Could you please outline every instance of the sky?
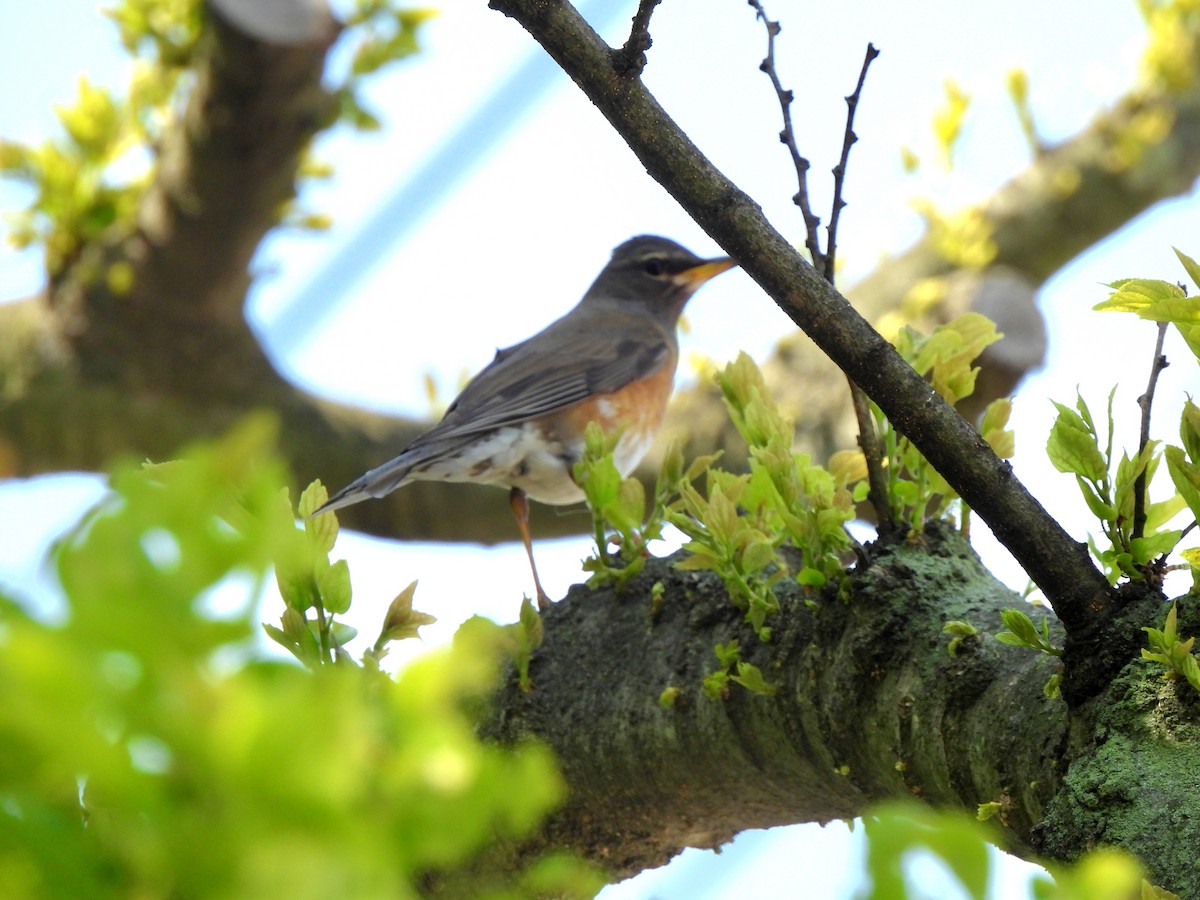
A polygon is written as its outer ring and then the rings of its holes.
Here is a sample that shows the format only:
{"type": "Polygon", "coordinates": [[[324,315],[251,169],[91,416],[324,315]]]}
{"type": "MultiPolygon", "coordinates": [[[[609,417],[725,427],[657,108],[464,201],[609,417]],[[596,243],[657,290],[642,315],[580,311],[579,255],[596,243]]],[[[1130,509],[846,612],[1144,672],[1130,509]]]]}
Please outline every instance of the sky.
{"type": "MultiPolygon", "coordinates": [[[[261,250],[248,315],[281,370],[308,390],[382,411],[419,415],[429,410],[424,377],[433,377],[443,402],[500,348],[534,333],[573,305],[619,243],[635,233],[664,233],[704,256],[719,250],[652,180],[573,85],[544,62],[527,35],[480,0],[446,0],[424,34],[422,54],[375,79],[366,96],[386,126],[379,134],[336,133],[321,140],[317,155],[336,166],[333,180],[304,190],[305,207],[334,217],[328,234],[278,233],[261,250]]],[[[924,196],[946,210],[982,198],[1026,165],[1030,155],[1005,90],[1009,70],[1026,69],[1039,133],[1048,143],[1072,135],[1135,80],[1143,31],[1133,0],[1018,0],[1003,4],[775,0],[764,5],[783,25],[777,48],[779,76],[795,90],[800,147],[814,161],[809,186],[818,210],[829,208],[829,169],[840,149],[845,110],[868,40],[879,48],[859,109],[839,244],[843,288],[916,239],[922,227],[911,201],[924,196]],[[939,165],[930,123],[949,78],[972,96],[972,108],[951,172],[939,165]],[[915,176],[901,167],[902,145],[924,160],[915,176]]],[[[1049,398],[1072,403],[1077,385],[1096,408],[1118,379],[1118,444],[1135,442],[1136,398],[1144,387],[1153,346],[1153,327],[1089,311],[1106,294],[1103,284],[1121,277],[1183,278],[1172,244],[1200,259],[1195,196],[1162,205],[1060,271],[1039,296],[1051,330],[1050,364],[1022,385],[1013,419],[1018,435],[1017,473],[1080,540],[1088,525],[1072,480],[1051,469],[1042,450],[1054,413],[1049,398]]],[[[704,152],[798,244],[803,242],[791,162],[776,137],[780,127],[775,96],[758,67],[766,46],[763,28],[742,0],[666,0],[654,14],[646,84],[704,152]]],[[[511,621],[530,577],[521,547],[406,545],[347,534],[339,547],[355,574],[355,623],[370,634],[390,598],[413,578],[421,579],[415,605],[440,617],[427,632],[427,645],[446,640],[469,614],[511,621]]],[[[127,72],[114,32],[90,0],[58,0],[53,4],[6,4],[0,12],[0,34],[20,36],[0,56],[0,136],[37,141],[55,132],[53,105],[73,98],[78,75],[117,87],[127,72]]],[[[829,898],[851,897],[858,841],[838,822],[747,835],[720,856],[690,851],[670,867],[607,890],[609,900],[729,896],[731,878],[743,894],[829,898]]],[[[0,586],[52,605],[54,590],[41,559],[48,545],[103,489],[94,476],[66,475],[0,484],[0,511],[26,525],[0,548],[0,586]]],[[[793,326],[742,272],[729,272],[705,287],[689,307],[683,353],[725,361],[743,349],[760,358],[793,326]]],[[[552,597],[577,581],[589,541],[581,537],[535,543],[541,578],[552,597]]],[[[0,301],[37,291],[42,279],[38,255],[0,249],[0,301]]],[[[1171,438],[1178,413],[1169,399],[1198,389],[1195,368],[1180,364],[1165,372],[1155,421],[1159,436],[1171,438]]],[[[595,0],[583,6],[610,43],[620,43],[635,3],[595,0]]],[[[990,568],[1017,590],[1025,575],[981,527],[973,537],[990,568]]],[[[1017,896],[1025,868],[1008,865],[995,897],[1017,896]]],[[[25,195],[0,183],[0,207],[13,208],[25,195]]],[[[927,874],[929,896],[950,896],[927,874]]],[[[1170,342],[1167,355],[1184,363],[1183,347],[1170,342]]]]}

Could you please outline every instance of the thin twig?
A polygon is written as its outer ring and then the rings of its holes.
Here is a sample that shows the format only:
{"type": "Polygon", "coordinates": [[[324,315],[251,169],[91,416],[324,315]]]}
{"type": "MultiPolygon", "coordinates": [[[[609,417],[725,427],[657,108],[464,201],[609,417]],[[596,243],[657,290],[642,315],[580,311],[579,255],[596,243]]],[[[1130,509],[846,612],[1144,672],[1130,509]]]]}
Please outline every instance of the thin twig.
{"type": "MultiPolygon", "coordinates": [[[[1155,389],[1160,374],[1169,364],[1162,351],[1168,323],[1160,321],[1149,381],[1146,391],[1137,401],[1142,413],[1139,446],[1139,459],[1150,439],[1150,428],[1151,412],[1155,389]]],[[[1146,520],[1146,467],[1143,467],[1134,482],[1134,505],[1132,539],[1138,539],[1143,536],[1146,520]]]]}
{"type": "Polygon", "coordinates": [[[832,171],[834,178],[834,191],[831,214],[827,230],[826,251],[823,262],[823,274],[827,281],[834,284],[834,276],[836,249],[836,233],[841,211],[846,204],[843,198],[843,188],[850,147],[859,140],[853,129],[853,121],[869,67],[880,51],[869,42],[856,86],[852,94],[846,97],[847,115],[843,145],[839,161],[832,171]]]}
{"type": "Polygon", "coordinates": [[[646,51],[652,46],[652,40],[649,33],[649,22],[654,9],[662,0],[639,0],[638,8],[633,18],[629,37],[621,49],[613,52],[613,68],[620,77],[639,77],[647,64],[646,51]]]}
{"type": "Polygon", "coordinates": [[[882,451],[868,397],[853,381],[848,379],[859,433],[858,442],[864,456],[868,479],[868,500],[876,514],[878,531],[882,535],[887,535],[895,529],[887,484],[883,468],[882,451]]]}
{"type": "MultiPolygon", "coordinates": [[[[834,170],[834,199],[828,233],[827,251],[822,253],[819,236],[820,219],[812,211],[807,188],[807,174],[811,164],[799,151],[790,110],[794,97],[793,91],[783,88],[775,66],[775,39],[781,29],[780,22],[770,20],[759,0],[747,0],[766,27],[768,38],[767,54],[759,68],[769,76],[778,98],[783,120],[780,141],[787,146],[796,170],[798,189],[792,199],[801,210],[806,226],[806,244],[814,266],[830,284],[834,283],[834,260],[837,225],[844,202],[842,194],[850,147],[858,140],[853,130],[853,119],[870,64],[880,53],[873,45],[869,44],[855,89],[846,99],[848,112],[841,156],[834,170]]],[[[869,500],[875,511],[881,532],[890,531],[894,524],[883,472],[882,456],[868,399],[852,379],[847,378],[859,430],[859,442],[868,472],[869,500]]]]}
{"type": "Polygon", "coordinates": [[[768,41],[767,55],[760,65],[760,70],[769,76],[779,101],[784,125],[778,139],[788,148],[796,170],[798,189],[792,200],[801,210],[806,230],[806,244],[814,266],[820,271],[824,271],[824,255],[820,249],[819,234],[820,218],[813,213],[808,195],[807,174],[811,164],[799,151],[795,137],[790,109],[794,96],[793,92],[783,87],[776,70],[774,57],[775,39],[781,29],[779,22],[770,20],[759,0],[748,0],[749,5],[755,9],[757,17],[763,21],[767,31],[768,41]]]}

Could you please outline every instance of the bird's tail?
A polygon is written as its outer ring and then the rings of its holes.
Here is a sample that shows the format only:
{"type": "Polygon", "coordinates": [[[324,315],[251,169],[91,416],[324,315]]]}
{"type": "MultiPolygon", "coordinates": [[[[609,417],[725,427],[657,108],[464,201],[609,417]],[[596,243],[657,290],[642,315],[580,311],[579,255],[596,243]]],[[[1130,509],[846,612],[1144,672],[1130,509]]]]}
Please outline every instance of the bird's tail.
{"type": "Polygon", "coordinates": [[[406,483],[413,466],[413,461],[408,453],[403,454],[368,472],[335,493],[319,508],[308,517],[344,508],[364,500],[383,497],[406,483]]]}

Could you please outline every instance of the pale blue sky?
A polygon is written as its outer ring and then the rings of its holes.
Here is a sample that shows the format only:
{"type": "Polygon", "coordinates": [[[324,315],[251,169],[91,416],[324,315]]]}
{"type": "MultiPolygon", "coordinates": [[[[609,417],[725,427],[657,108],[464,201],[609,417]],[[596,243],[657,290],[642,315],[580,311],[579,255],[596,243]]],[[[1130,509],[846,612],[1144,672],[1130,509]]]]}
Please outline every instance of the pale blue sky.
{"type": "MultiPolygon", "coordinates": [[[[379,409],[419,413],[427,408],[421,376],[431,372],[446,393],[501,347],[526,337],[571,306],[619,241],[638,232],[664,233],[705,254],[717,249],[653,182],[576,89],[559,74],[534,109],[482,153],[445,199],[407,230],[379,263],[332,295],[315,337],[290,344],[279,365],[307,388],[379,409]]],[[[784,26],[778,46],[780,76],[796,91],[801,146],[813,161],[811,189],[821,209],[828,204],[828,172],[840,147],[846,93],[852,88],[868,40],[880,48],[860,107],[840,243],[846,284],[913,240],[921,227],[908,202],[921,194],[948,208],[981,197],[1027,163],[1028,153],[1005,93],[1005,74],[1016,65],[1029,71],[1034,112],[1045,139],[1067,137],[1134,80],[1142,29],[1133,0],[1018,0],[1006,4],[774,1],[766,7],[784,26]],[[974,97],[954,173],[938,168],[929,122],[950,76],[974,97]],[[916,177],[902,174],[899,146],[916,149],[927,162],[916,177]]],[[[279,234],[261,252],[251,314],[268,347],[283,349],[274,330],[302,288],[313,282],[380,204],[434,157],[454,169],[445,142],[503,78],[534,51],[525,33],[478,0],[450,0],[427,30],[423,55],[379,78],[368,93],[386,124],[382,135],[336,134],[321,141],[320,154],[338,167],[335,180],[305,192],[308,205],[335,217],[328,235],[279,234]]],[[[1076,384],[1097,404],[1121,377],[1127,439],[1152,348],[1152,330],[1088,312],[1103,295],[1100,283],[1127,276],[1181,278],[1171,244],[1200,257],[1195,197],[1162,206],[1062,271],[1041,295],[1052,329],[1052,365],[1025,385],[1017,405],[1018,473],[1082,539],[1086,525],[1070,480],[1050,470],[1041,451],[1053,412],[1047,397],[1070,401],[1076,384]]],[[[757,199],[781,228],[802,244],[790,162],[775,137],[779,128],[775,98],[757,66],[765,48],[762,27],[742,0],[666,0],[655,14],[647,81],[661,101],[725,173],[757,199]]],[[[44,4],[6,4],[0,12],[5,51],[0,56],[0,136],[32,140],[53,131],[51,105],[71,98],[79,73],[115,86],[125,70],[113,31],[89,0],[58,0],[44,4]]],[[[397,588],[419,576],[417,606],[441,617],[429,640],[443,640],[471,612],[511,620],[529,576],[521,548],[430,547],[356,538],[341,545],[355,575],[357,619],[368,632],[397,588]]],[[[687,857],[670,882],[653,875],[609,893],[619,898],[734,897],[727,880],[736,867],[739,896],[847,897],[845,829],[811,826],[761,837],[757,849],[687,857]],[[756,852],[774,862],[735,865],[756,852]]],[[[49,590],[34,558],[100,487],[93,477],[67,476],[0,485],[0,508],[27,527],[0,549],[0,584],[29,596],[49,590]]],[[[737,271],[707,286],[690,308],[685,350],[726,360],[743,347],[761,356],[791,323],[737,271]]],[[[553,597],[577,580],[588,541],[578,538],[537,543],[542,578],[553,597]]],[[[37,258],[0,250],[0,300],[30,292],[41,283],[37,258]]],[[[1024,576],[978,528],[980,550],[1006,581],[1019,588],[1024,576]]],[[[1193,367],[1169,368],[1160,396],[1200,389],[1193,367]]],[[[634,3],[615,4],[607,37],[616,42],[634,3]]],[[[0,185],[0,205],[16,203],[21,193],[0,185]]],[[[1174,414],[1164,402],[1157,422],[1168,423],[1174,414]]],[[[1014,896],[1012,884],[997,889],[997,897],[1014,896]]]]}

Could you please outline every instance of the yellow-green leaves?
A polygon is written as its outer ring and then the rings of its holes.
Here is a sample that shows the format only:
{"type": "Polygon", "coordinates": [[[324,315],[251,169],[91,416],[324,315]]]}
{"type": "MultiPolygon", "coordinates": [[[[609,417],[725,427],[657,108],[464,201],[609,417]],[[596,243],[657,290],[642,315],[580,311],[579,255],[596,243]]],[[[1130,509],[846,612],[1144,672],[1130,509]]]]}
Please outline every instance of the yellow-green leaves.
{"type": "MultiPolygon", "coordinates": [[[[1004,609],[1000,614],[1006,630],[996,634],[996,639],[1003,644],[1026,647],[1059,658],[1063,656],[1063,650],[1052,642],[1049,631],[1049,617],[1044,618],[1039,632],[1028,615],[1018,609],[1004,609]]],[[[1051,675],[1043,687],[1043,694],[1049,699],[1055,699],[1060,696],[1063,673],[1061,669],[1051,675]]]]}
{"type": "MultiPolygon", "coordinates": [[[[313,515],[328,499],[327,490],[316,480],[303,492],[296,509],[303,522],[302,530],[293,529],[289,540],[276,559],[276,581],[286,606],[279,627],[263,623],[266,634],[308,666],[314,667],[336,663],[349,664],[353,661],[343,647],[356,636],[357,630],[333,618],[349,611],[352,599],[352,587],[348,565],[344,559],[332,563],[329,558],[338,534],[336,515],[331,512],[313,515]]],[[[416,585],[414,581],[392,600],[376,642],[364,655],[364,662],[375,667],[386,654],[388,642],[418,636],[419,626],[437,621],[433,617],[411,609],[416,585]]],[[[283,514],[291,518],[285,492],[282,507],[283,514]]]]}
{"type": "MultiPolygon", "coordinates": [[[[1181,438],[1183,446],[1168,446],[1164,453],[1169,474],[1181,499],[1196,520],[1200,520],[1200,410],[1189,399],[1185,404],[1181,424],[1181,438]]],[[[1182,556],[1191,568],[1195,585],[1200,585],[1200,547],[1182,551],[1182,556]]]]}
{"type": "Polygon", "coordinates": [[[714,649],[719,665],[717,669],[705,676],[702,685],[705,694],[712,700],[725,700],[728,696],[730,682],[738,684],[752,693],[762,696],[773,696],[778,690],[778,686],[768,682],[759,668],[745,661],[740,658],[740,645],[736,639],[723,644],[717,644],[714,649]]]}
{"type": "Polygon", "coordinates": [[[437,622],[436,617],[413,609],[412,603],[418,581],[413,581],[394,598],[390,603],[378,636],[371,650],[367,651],[364,661],[369,658],[377,662],[387,653],[387,644],[393,641],[419,637],[419,627],[437,622]]]}
{"type": "MultiPolygon", "coordinates": [[[[44,244],[48,274],[53,278],[70,266],[83,246],[114,229],[131,226],[165,132],[173,125],[196,80],[180,77],[195,60],[205,16],[202,0],[122,0],[105,12],[118,26],[123,46],[135,59],[128,87],[117,92],[81,79],[75,101],[55,107],[64,135],[40,144],[0,141],[0,175],[26,183],[32,190],[33,200],[6,223],[7,239],[17,247],[44,244]]],[[[378,120],[359,103],[363,80],[388,64],[416,52],[419,27],[434,14],[428,10],[399,8],[390,0],[360,0],[340,36],[354,57],[340,85],[333,85],[344,120],[360,127],[378,127],[378,120]]],[[[310,228],[327,225],[327,216],[297,213],[290,208],[281,210],[294,223],[310,228]]],[[[128,280],[121,271],[99,274],[114,280],[113,291],[129,290],[128,280]]]]}
{"type": "Polygon", "coordinates": [[[1141,66],[1144,76],[1154,88],[1174,92],[1190,90],[1196,81],[1196,62],[1200,52],[1198,44],[1195,3],[1190,0],[1141,0],[1138,5],[1145,19],[1148,39],[1141,66]]]}
{"type": "Polygon", "coordinates": [[[348,74],[336,89],[341,120],[361,130],[374,131],[381,127],[379,120],[361,100],[363,84],[367,77],[390,65],[407,58],[419,51],[419,28],[438,13],[430,8],[400,8],[391,0],[355,0],[354,8],[344,23],[349,31],[345,39],[353,48],[348,74]]]}
{"type": "MultiPolygon", "coordinates": [[[[1098,431],[1086,402],[1077,395],[1077,412],[1059,403],[1053,403],[1059,412],[1047,443],[1047,456],[1059,472],[1075,474],[1086,484],[1085,491],[1089,507],[1099,516],[1102,509],[1108,517],[1116,516],[1111,503],[1101,503],[1096,486],[1100,486],[1106,496],[1109,492],[1108,479],[1109,461],[1107,457],[1111,454],[1111,427],[1109,431],[1107,449],[1101,452],[1098,431]]],[[[1111,425],[1113,389],[1108,398],[1108,419],[1111,425]]]]}
{"type": "Polygon", "coordinates": [[[1162,630],[1146,627],[1141,629],[1147,633],[1150,648],[1140,650],[1143,658],[1161,664],[1166,670],[1163,677],[1168,679],[1183,678],[1196,690],[1200,692],[1200,666],[1192,652],[1195,638],[1181,639],[1178,633],[1177,622],[1177,607],[1173,601],[1168,613],[1162,630]]]}
{"type": "MultiPolygon", "coordinates": [[[[533,864],[527,872],[488,868],[486,848],[528,835],[565,795],[548,749],[530,743],[508,748],[480,741],[470,713],[493,688],[508,638],[501,628],[478,620],[463,628],[454,645],[422,657],[393,680],[374,666],[302,666],[263,657],[253,638],[261,585],[274,558],[287,553],[327,554],[332,547],[332,517],[310,519],[301,533],[281,495],[286,471],[272,450],[274,430],[268,419],[256,417],[218,441],[191,449],[177,463],[123,466],[112,478],[112,491],[59,546],[55,556],[68,610],[57,625],[39,622],[0,598],[0,796],[4,802],[0,883],[8,894],[48,897],[187,896],[196,897],[418,897],[429,879],[472,878],[448,893],[458,896],[593,896],[601,882],[577,863],[557,856],[533,864]]],[[[378,646],[415,629],[411,585],[391,607],[378,646]]],[[[324,590],[309,587],[299,598],[325,597],[343,590],[343,575],[326,575],[324,590]]],[[[319,652],[320,635],[305,626],[299,633],[319,652]]],[[[309,512],[320,491],[301,502],[309,512]]]]}
{"type": "MultiPolygon", "coordinates": [[[[801,552],[801,567],[795,577],[799,583],[817,590],[843,571],[838,554],[851,545],[844,527],[853,514],[853,498],[845,483],[811,461],[811,456],[792,452],[793,424],[776,408],[753,361],[743,354],[716,376],[732,420],[749,447],[749,474],[738,475],[709,468],[704,494],[687,484],[679,486],[679,501],[668,508],[668,520],[689,536],[684,548],[691,556],[679,564],[680,568],[713,570],[721,577],[734,603],[746,611],[746,618],[763,637],[767,616],[780,608],[774,587],[790,573],[778,550],[787,545],[801,552]]],[[[844,473],[858,472],[857,466],[842,466],[844,473]]]]}
{"type": "Polygon", "coordinates": [[[661,535],[661,509],[658,502],[647,522],[645,490],[639,480],[622,477],[613,460],[613,451],[621,435],[617,434],[606,436],[598,424],[592,421],[586,430],[584,456],[573,469],[574,480],[584,492],[587,503],[592,513],[597,553],[584,562],[584,569],[593,573],[587,584],[594,588],[609,584],[620,590],[643,570],[648,553],[646,544],[661,535]],[[615,542],[618,546],[618,565],[608,556],[608,545],[615,542]],[[607,533],[610,527],[616,534],[610,538],[607,533]]]}
{"type": "MultiPolygon", "coordinates": [[[[1190,399],[1185,402],[1180,428],[1181,446],[1167,446],[1160,458],[1157,441],[1148,441],[1140,454],[1131,459],[1123,455],[1118,467],[1111,498],[1105,491],[1108,473],[1112,468],[1112,420],[1110,395],[1108,447],[1101,455],[1096,437],[1092,450],[1087,448],[1088,429],[1095,438],[1095,425],[1086,421],[1082,429],[1061,415],[1051,436],[1052,459],[1061,470],[1075,472],[1090,510],[1101,522],[1114,547],[1099,554],[1103,562],[1120,570],[1116,574],[1110,567],[1110,580],[1121,572],[1140,578],[1142,566],[1174,549],[1183,532],[1162,530],[1164,525],[1185,506],[1200,520],[1200,411],[1190,399]],[[1142,537],[1128,535],[1135,500],[1135,480],[1143,474],[1147,493],[1161,457],[1165,457],[1177,494],[1164,502],[1146,504],[1146,524],[1142,537]],[[1103,462],[1098,466],[1095,456],[1100,455],[1103,462]]],[[[1154,279],[1124,279],[1110,284],[1114,291],[1106,300],[1096,305],[1096,310],[1131,312],[1144,319],[1174,324],[1200,364],[1200,298],[1190,298],[1181,286],[1154,279]]],[[[1176,248],[1175,253],[1194,284],[1200,287],[1200,265],[1176,248]]],[[[1180,553],[1192,569],[1195,582],[1200,585],[1200,551],[1192,549],[1180,553]]],[[[1081,413],[1087,409],[1079,400],[1081,413]]]]}
{"type": "Polygon", "coordinates": [[[1138,579],[1144,578],[1144,567],[1173,549],[1182,532],[1162,528],[1181,508],[1175,499],[1144,504],[1145,520],[1140,535],[1135,533],[1136,493],[1140,478],[1144,478],[1143,489],[1148,492],[1161,458],[1159,441],[1149,441],[1133,458],[1124,452],[1114,461],[1112,404],[1116,388],[1109,394],[1107,406],[1107,435],[1103,448],[1098,428],[1087,404],[1079,394],[1075,410],[1055,402],[1059,413],[1047,442],[1048,457],[1059,471],[1074,475],[1087,506],[1100,523],[1109,546],[1092,548],[1113,583],[1123,574],[1138,579]]]}
{"type": "Polygon", "coordinates": [[[948,169],[952,168],[954,150],[960,135],[970,103],[970,96],[955,82],[949,79],[944,83],[945,95],[945,105],[935,113],[933,121],[934,134],[941,152],[944,166],[948,169]]]}
{"type": "Polygon", "coordinates": [[[1040,153],[1043,148],[1042,142],[1038,135],[1029,99],[1029,87],[1027,73],[1022,69],[1011,69],[1008,74],[1006,81],[1008,92],[1018,118],[1022,132],[1031,150],[1035,153],[1040,153]]]}
{"type": "Polygon", "coordinates": [[[948,655],[952,657],[956,656],[959,648],[965,638],[977,636],[978,632],[976,628],[968,622],[961,620],[951,620],[943,624],[943,633],[951,636],[947,649],[948,655]]]}
{"type": "Polygon", "coordinates": [[[519,685],[522,691],[528,693],[533,687],[529,672],[529,667],[534,651],[541,646],[544,636],[544,627],[540,614],[528,597],[523,597],[518,622],[508,627],[508,632],[512,640],[511,655],[517,668],[519,685]]]}
{"type": "MultiPolygon", "coordinates": [[[[954,404],[973,393],[979,369],[973,363],[986,347],[1001,337],[990,320],[976,313],[968,313],[923,335],[908,327],[901,329],[895,342],[898,351],[948,403],[954,404]]],[[[877,407],[872,405],[884,447],[888,493],[894,520],[919,533],[927,519],[945,517],[957,495],[910,441],[894,429],[877,407]]],[[[981,423],[983,437],[1001,459],[1011,456],[1014,448],[1013,433],[1006,428],[1011,409],[1011,400],[1003,398],[992,402],[986,410],[981,423]]]]}
{"type": "Polygon", "coordinates": [[[1006,630],[996,634],[996,639],[1002,643],[1015,646],[1023,646],[1058,657],[1062,656],[1062,649],[1054,645],[1050,639],[1048,617],[1044,618],[1040,632],[1034,625],[1031,619],[1022,611],[1015,609],[1004,609],[1000,614],[1006,630]]]}
{"type": "Polygon", "coordinates": [[[909,897],[905,861],[916,850],[926,850],[943,862],[961,886],[966,896],[981,900],[986,896],[990,867],[987,843],[992,833],[974,819],[962,813],[939,811],[911,802],[896,802],[879,806],[874,812],[864,816],[867,847],[866,864],[871,886],[864,896],[873,899],[909,897]]]}
{"type": "MultiPolygon", "coordinates": [[[[1144,319],[1174,324],[1196,358],[1200,362],[1200,297],[1189,298],[1181,286],[1166,281],[1147,279],[1123,279],[1108,285],[1115,290],[1108,298],[1095,306],[1095,310],[1131,312],[1144,319]]],[[[1174,251],[1195,286],[1200,289],[1200,265],[1175,247],[1174,251]]]]}

